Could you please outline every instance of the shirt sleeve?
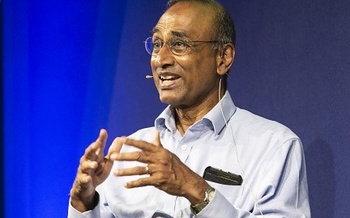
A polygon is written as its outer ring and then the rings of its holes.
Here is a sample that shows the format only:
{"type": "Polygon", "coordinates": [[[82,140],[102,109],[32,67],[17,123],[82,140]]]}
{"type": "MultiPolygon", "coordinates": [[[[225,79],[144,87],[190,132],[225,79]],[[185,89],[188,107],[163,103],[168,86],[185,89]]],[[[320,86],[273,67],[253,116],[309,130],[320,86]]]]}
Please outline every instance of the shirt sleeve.
{"type": "Polygon", "coordinates": [[[235,208],[220,192],[216,191],[215,192],[215,196],[211,202],[201,211],[196,215],[194,217],[198,218],[202,218],[223,217],[235,217],[237,218],[244,217],[248,218],[252,217],[256,217],[254,215],[242,210],[235,208]]]}
{"type": "Polygon", "coordinates": [[[277,149],[266,166],[262,168],[262,177],[255,177],[260,180],[254,182],[260,185],[258,186],[258,190],[251,199],[256,199],[254,203],[255,206],[249,212],[235,207],[227,200],[223,194],[217,191],[212,201],[199,213],[195,217],[201,218],[218,217],[235,217],[239,218],[268,217],[272,216],[281,217],[289,217],[302,218],[311,217],[309,204],[306,171],[303,149],[299,139],[294,139],[288,141],[277,149]]]}
{"type": "Polygon", "coordinates": [[[108,208],[108,206],[102,205],[101,204],[101,199],[96,206],[93,210],[91,210],[84,212],[83,213],[75,209],[71,204],[71,200],[69,200],[68,214],[68,218],[114,218],[114,216],[110,211],[108,208]]]}

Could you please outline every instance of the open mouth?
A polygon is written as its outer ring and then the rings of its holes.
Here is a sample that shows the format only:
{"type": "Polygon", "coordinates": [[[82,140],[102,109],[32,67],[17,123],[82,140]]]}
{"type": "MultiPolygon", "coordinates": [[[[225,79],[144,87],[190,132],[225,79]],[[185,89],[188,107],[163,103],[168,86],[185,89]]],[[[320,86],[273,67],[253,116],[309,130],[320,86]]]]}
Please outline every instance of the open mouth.
{"type": "Polygon", "coordinates": [[[174,74],[164,73],[163,74],[159,74],[158,77],[161,81],[172,81],[177,79],[181,77],[179,76],[174,74]]]}

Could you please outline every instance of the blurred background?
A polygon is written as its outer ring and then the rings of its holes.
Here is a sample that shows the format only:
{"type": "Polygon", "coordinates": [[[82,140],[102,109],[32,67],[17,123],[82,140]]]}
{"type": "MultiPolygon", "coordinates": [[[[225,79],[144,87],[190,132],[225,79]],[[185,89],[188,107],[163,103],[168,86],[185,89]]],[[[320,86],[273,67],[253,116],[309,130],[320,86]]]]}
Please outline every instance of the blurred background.
{"type": "MultiPolygon", "coordinates": [[[[78,166],[79,160],[85,149],[97,136],[100,128],[106,128],[109,133],[109,144],[115,136],[132,134],[137,129],[153,125],[154,118],[167,106],[160,102],[152,80],[145,79],[145,74],[150,74],[149,55],[145,52],[143,43],[165,8],[166,0],[91,1],[23,0],[1,1],[1,115],[1,193],[1,217],[45,217],[66,217],[70,189],[78,166]]],[[[270,119],[276,120],[288,126],[302,138],[307,162],[311,206],[313,217],[348,217],[350,196],[350,124],[350,2],[346,0],[263,0],[220,0],[235,20],[237,35],[237,55],[229,80],[229,89],[236,105],[270,119]]]]}

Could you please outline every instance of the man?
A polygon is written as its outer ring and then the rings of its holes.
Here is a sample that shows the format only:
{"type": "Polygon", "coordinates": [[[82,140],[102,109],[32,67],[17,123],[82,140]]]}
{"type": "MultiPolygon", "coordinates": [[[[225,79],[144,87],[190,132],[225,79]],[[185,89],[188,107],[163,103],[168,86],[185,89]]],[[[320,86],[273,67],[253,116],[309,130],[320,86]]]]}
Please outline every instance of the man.
{"type": "Polygon", "coordinates": [[[103,156],[107,133],[102,129],[98,139],[88,147],[81,159],[76,178],[70,193],[69,217],[237,217],[310,217],[304,156],[300,139],[287,128],[280,124],[257,116],[235,106],[226,87],[226,78],[235,56],[235,34],[233,24],[227,12],[216,1],[206,0],[169,1],[169,7],[159,20],[154,28],[152,37],[147,39],[145,43],[147,51],[151,54],[151,65],[153,76],[161,101],[169,105],[155,121],[155,126],[140,130],[128,137],[116,138],[109,149],[107,156],[103,156]]]}

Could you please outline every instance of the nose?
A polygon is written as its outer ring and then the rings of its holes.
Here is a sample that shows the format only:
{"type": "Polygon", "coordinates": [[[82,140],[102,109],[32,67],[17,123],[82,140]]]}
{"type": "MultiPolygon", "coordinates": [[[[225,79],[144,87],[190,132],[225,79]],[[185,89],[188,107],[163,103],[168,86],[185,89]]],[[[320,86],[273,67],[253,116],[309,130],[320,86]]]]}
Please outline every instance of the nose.
{"type": "Polygon", "coordinates": [[[165,68],[174,64],[174,59],[173,54],[171,51],[170,47],[165,43],[158,53],[156,55],[152,55],[152,60],[151,58],[152,64],[153,64],[158,68],[165,68]]]}

